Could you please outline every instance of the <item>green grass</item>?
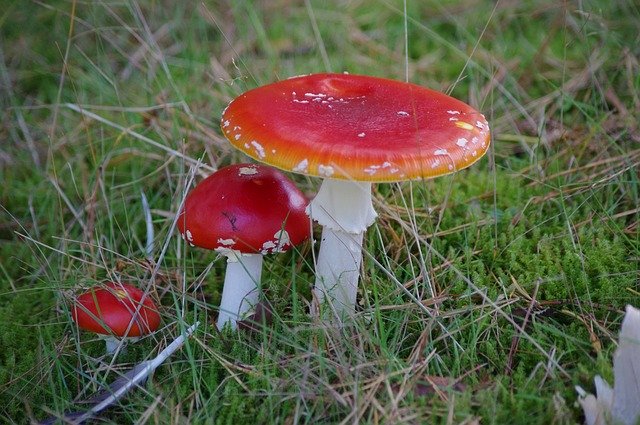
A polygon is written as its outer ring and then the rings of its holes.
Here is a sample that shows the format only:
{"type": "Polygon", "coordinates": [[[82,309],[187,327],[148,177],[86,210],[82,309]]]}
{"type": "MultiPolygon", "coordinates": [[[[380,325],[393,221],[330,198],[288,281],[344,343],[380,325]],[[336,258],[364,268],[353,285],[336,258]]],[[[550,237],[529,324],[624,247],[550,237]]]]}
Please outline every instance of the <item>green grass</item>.
{"type": "MultiPolygon", "coordinates": [[[[582,420],[573,385],[589,388],[596,373],[612,379],[611,361],[624,304],[640,305],[639,167],[640,161],[640,38],[637,31],[640,12],[635,1],[557,1],[485,2],[470,0],[408,1],[405,16],[402,1],[278,1],[166,2],[28,2],[5,0],[0,8],[0,183],[0,422],[24,423],[77,407],[73,400],[87,398],[128,366],[152,356],[179,334],[180,325],[203,322],[195,337],[154,374],[153,378],[102,417],[106,422],[197,423],[474,423],[574,423],[582,420]],[[217,123],[222,110],[233,97],[248,89],[289,76],[328,70],[368,74],[410,81],[447,92],[481,109],[492,125],[493,144],[487,157],[466,171],[432,181],[377,185],[375,203],[381,218],[368,232],[358,315],[353,325],[339,331],[322,325],[307,315],[313,274],[310,247],[266,260],[264,276],[275,319],[270,328],[254,333],[217,333],[214,323],[225,266],[213,253],[187,247],[171,227],[195,158],[213,167],[247,160],[224,141],[217,123]],[[113,362],[102,356],[102,342],[74,327],[68,314],[73,295],[94,284],[115,278],[148,288],[162,305],[163,329],[155,335],[133,345],[113,362]],[[156,235],[152,263],[145,258],[145,223],[139,192],[148,196],[156,235]],[[144,137],[177,151],[169,154],[144,137]],[[408,72],[405,66],[405,35],[408,41],[408,72]],[[527,317],[524,335],[516,329],[527,317]],[[97,117],[77,112],[80,105],[97,117]]],[[[291,176],[310,196],[318,188],[317,180],[291,176]]]]}

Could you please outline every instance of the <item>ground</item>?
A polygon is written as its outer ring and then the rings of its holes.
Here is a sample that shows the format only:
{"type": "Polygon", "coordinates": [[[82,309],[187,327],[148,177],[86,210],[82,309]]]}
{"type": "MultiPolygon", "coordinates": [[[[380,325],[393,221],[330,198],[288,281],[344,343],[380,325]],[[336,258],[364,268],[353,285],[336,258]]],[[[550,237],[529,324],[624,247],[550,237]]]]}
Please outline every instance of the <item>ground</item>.
{"type": "MultiPolygon", "coordinates": [[[[0,12],[0,182],[0,421],[26,423],[71,409],[135,363],[153,356],[196,319],[202,323],[195,336],[140,388],[102,417],[106,422],[195,423],[574,423],[582,420],[573,385],[591,389],[595,373],[611,379],[611,360],[625,304],[640,305],[639,261],[640,67],[639,9],[635,1],[451,1],[310,0],[170,2],[166,1],[29,2],[4,0],[0,12]],[[218,120],[228,101],[248,89],[294,75],[325,71],[359,73],[404,80],[446,92],[483,111],[492,127],[492,146],[487,156],[463,172],[433,180],[375,186],[374,196],[380,219],[367,233],[358,314],[353,324],[339,330],[308,317],[313,271],[310,244],[266,261],[263,276],[266,298],[273,308],[273,323],[254,332],[217,332],[214,324],[225,264],[215,253],[189,247],[174,229],[174,218],[191,180],[200,181],[211,169],[246,159],[223,139],[218,120]],[[113,359],[104,356],[102,341],[77,329],[68,313],[74,296],[90,286],[109,280],[126,281],[146,289],[161,306],[163,328],[113,359]],[[147,224],[141,194],[147,196],[155,237],[147,250],[147,224]]],[[[318,180],[290,175],[309,197],[318,189],[318,180]]]]}

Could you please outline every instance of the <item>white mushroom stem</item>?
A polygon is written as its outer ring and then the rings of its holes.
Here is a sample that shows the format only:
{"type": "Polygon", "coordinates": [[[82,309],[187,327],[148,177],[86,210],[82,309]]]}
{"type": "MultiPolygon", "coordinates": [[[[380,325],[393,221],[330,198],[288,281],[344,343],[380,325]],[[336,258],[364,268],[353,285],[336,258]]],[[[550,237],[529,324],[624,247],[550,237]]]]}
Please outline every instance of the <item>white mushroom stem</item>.
{"type": "Polygon", "coordinates": [[[118,353],[123,354],[128,350],[125,344],[137,342],[141,337],[119,337],[112,335],[105,335],[101,337],[105,342],[106,348],[106,352],[109,356],[115,353],[122,344],[122,347],[118,353]]]}
{"type": "Polygon", "coordinates": [[[307,209],[309,216],[323,226],[322,238],[316,266],[316,278],[314,291],[319,302],[329,301],[339,318],[345,318],[354,314],[362,257],[362,245],[364,232],[374,222],[377,215],[373,208],[371,196],[371,183],[365,183],[343,180],[325,179],[318,193],[307,209]]]}
{"type": "Polygon", "coordinates": [[[258,304],[260,292],[259,291],[263,258],[262,254],[241,254],[236,251],[228,250],[229,252],[222,253],[227,256],[227,266],[220,307],[217,323],[217,328],[221,330],[228,323],[232,329],[236,329],[237,325],[237,321],[242,320],[246,314],[258,304]]]}
{"type": "Polygon", "coordinates": [[[352,234],[338,230],[334,230],[329,227],[323,227],[322,236],[316,271],[315,291],[320,303],[328,297],[339,316],[354,313],[362,255],[362,244],[364,233],[352,234]]]}
{"type": "Polygon", "coordinates": [[[104,339],[106,346],[106,353],[110,355],[114,353],[115,353],[121,342],[122,341],[114,336],[113,336],[108,335],[102,338],[104,339]]]}

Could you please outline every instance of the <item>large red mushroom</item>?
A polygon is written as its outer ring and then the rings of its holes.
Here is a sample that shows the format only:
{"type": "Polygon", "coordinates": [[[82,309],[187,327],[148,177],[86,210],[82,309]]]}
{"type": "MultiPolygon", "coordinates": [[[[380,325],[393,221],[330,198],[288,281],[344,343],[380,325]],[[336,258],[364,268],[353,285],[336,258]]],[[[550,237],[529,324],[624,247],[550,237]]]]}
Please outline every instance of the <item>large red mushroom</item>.
{"type": "Polygon", "coordinates": [[[81,295],[76,299],[72,308],[72,317],[75,323],[82,329],[97,333],[105,336],[107,353],[113,353],[123,338],[136,338],[154,332],[159,326],[161,319],[158,309],[150,296],[141,290],[131,285],[122,283],[108,282],[81,295]]]}
{"type": "Polygon", "coordinates": [[[471,165],[484,155],[490,143],[489,126],[484,116],[470,106],[445,94],[413,84],[368,76],[343,74],[314,74],[287,79],[251,90],[234,99],[222,114],[222,130],[232,145],[257,160],[284,170],[324,178],[321,188],[308,207],[309,216],[323,225],[322,239],[317,261],[315,290],[320,302],[328,296],[340,317],[354,312],[362,255],[363,233],[377,218],[371,200],[371,182],[394,182],[426,179],[456,172],[471,165]]]}
{"type": "Polygon", "coordinates": [[[283,252],[300,243],[309,237],[311,225],[305,211],[308,201],[299,189],[280,171],[263,165],[249,164],[236,164],[218,170],[197,185],[187,196],[177,224],[185,239],[192,245],[216,251],[227,258],[227,266],[217,325],[220,330],[228,323],[235,330],[238,321],[242,319],[258,304],[263,254],[283,252]]]}

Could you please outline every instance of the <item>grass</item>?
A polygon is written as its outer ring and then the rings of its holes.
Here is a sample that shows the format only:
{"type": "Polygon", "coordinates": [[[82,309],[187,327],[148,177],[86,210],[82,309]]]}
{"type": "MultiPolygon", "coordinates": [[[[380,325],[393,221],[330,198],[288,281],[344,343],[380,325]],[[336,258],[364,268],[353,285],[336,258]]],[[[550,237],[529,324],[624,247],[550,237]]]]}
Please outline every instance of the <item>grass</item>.
{"type": "MultiPolygon", "coordinates": [[[[179,4],[168,2],[4,1],[0,12],[0,82],[2,110],[0,133],[0,394],[0,422],[24,423],[72,408],[133,364],[152,356],[178,335],[180,327],[201,319],[203,325],[185,347],[158,370],[150,381],[102,417],[105,422],[196,423],[574,423],[582,420],[573,385],[589,388],[596,372],[611,379],[611,359],[625,303],[640,305],[639,262],[640,72],[639,8],[634,1],[502,1],[494,4],[472,0],[420,1],[402,1],[231,1],[179,4]],[[274,324],[255,333],[217,333],[214,322],[225,265],[212,253],[186,247],[171,225],[192,173],[199,179],[208,169],[193,170],[194,160],[214,168],[245,159],[224,141],[217,123],[223,107],[242,91],[288,76],[328,70],[404,79],[450,93],[482,110],[492,124],[493,144],[488,156],[468,170],[433,181],[377,185],[374,199],[381,219],[368,231],[358,318],[341,331],[324,326],[307,315],[313,274],[310,245],[266,262],[263,276],[274,311],[274,324]],[[70,320],[69,307],[74,294],[105,280],[125,280],[147,289],[162,305],[163,329],[112,361],[103,357],[101,341],[79,331],[70,320]],[[146,229],[140,191],[148,197],[156,236],[150,260],[145,253],[146,229]]],[[[319,185],[316,180],[291,176],[311,196],[319,185]]]]}

